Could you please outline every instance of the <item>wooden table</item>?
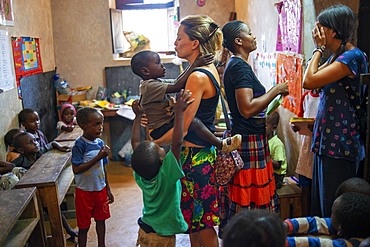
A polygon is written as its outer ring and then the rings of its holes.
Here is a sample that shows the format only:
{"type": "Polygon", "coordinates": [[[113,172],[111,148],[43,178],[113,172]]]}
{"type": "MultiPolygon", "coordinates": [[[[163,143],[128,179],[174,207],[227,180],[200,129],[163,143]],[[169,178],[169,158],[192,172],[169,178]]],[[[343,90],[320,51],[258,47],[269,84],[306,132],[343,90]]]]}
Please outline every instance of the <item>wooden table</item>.
{"type": "Polygon", "coordinates": [[[15,247],[24,246],[29,240],[32,246],[46,246],[45,234],[45,230],[41,222],[42,216],[40,212],[41,207],[38,203],[36,196],[36,188],[32,188],[16,189],[4,191],[0,191],[0,217],[1,221],[0,228],[0,246],[15,247]]]}
{"type": "MultiPolygon", "coordinates": [[[[54,149],[43,154],[31,167],[16,185],[15,188],[20,188],[37,187],[37,195],[40,199],[42,207],[46,207],[48,214],[50,223],[51,233],[50,245],[54,247],[66,246],[62,224],[60,205],[64,198],[74,178],[71,162],[70,163],[71,156],[71,152],[62,152],[54,149]]],[[[74,141],[69,141],[81,135],[83,131],[79,128],[75,128],[73,132],[67,133],[63,133],[56,138],[56,140],[63,141],[63,145],[67,145],[72,148],[74,144],[74,141]]]]}

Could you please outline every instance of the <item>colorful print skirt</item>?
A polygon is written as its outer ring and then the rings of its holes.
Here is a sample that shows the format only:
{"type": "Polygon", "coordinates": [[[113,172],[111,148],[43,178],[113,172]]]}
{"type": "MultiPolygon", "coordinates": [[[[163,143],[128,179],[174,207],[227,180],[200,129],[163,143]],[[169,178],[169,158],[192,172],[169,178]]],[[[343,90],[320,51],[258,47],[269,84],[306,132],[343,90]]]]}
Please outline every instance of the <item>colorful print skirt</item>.
{"type": "Polygon", "coordinates": [[[210,228],[219,224],[219,208],[217,199],[218,195],[218,191],[214,181],[214,164],[216,157],[216,149],[213,147],[195,148],[184,147],[182,151],[180,159],[185,176],[181,181],[182,185],[181,210],[185,219],[189,226],[187,233],[192,233],[200,231],[207,228],[210,228]]]}

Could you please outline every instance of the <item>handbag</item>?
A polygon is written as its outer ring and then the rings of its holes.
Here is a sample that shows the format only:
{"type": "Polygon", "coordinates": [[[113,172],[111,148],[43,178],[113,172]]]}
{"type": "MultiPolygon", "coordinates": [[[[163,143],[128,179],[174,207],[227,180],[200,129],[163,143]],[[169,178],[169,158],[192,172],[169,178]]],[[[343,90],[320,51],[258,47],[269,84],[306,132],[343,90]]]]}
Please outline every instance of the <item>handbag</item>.
{"type": "MultiPolygon", "coordinates": [[[[244,165],[244,163],[238,151],[236,150],[232,151],[228,153],[225,153],[218,149],[215,164],[215,181],[217,185],[222,186],[227,185],[231,181],[234,176],[244,165]]],[[[227,128],[223,134],[223,138],[227,138],[231,136],[231,126],[230,121],[226,107],[223,97],[222,92],[220,94],[223,111],[227,128]]]]}

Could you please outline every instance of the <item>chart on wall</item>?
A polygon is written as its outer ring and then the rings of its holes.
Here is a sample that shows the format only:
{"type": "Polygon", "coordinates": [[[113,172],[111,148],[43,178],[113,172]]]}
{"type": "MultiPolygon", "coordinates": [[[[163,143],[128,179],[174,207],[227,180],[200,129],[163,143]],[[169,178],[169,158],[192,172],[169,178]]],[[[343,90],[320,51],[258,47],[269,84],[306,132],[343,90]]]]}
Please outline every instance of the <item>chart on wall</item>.
{"type": "Polygon", "coordinates": [[[21,77],[36,74],[43,72],[41,58],[39,40],[38,38],[24,37],[12,37],[12,43],[14,63],[18,92],[18,96],[21,97],[20,79],[21,77]]]}
{"type": "Polygon", "coordinates": [[[289,55],[278,53],[277,58],[276,65],[277,69],[276,73],[277,77],[277,83],[288,83],[289,89],[289,95],[285,96],[281,105],[295,114],[298,115],[300,108],[302,92],[302,70],[303,58],[299,55],[289,55]]]}
{"type": "Polygon", "coordinates": [[[278,12],[278,23],[277,36],[276,51],[287,51],[292,52],[298,54],[301,52],[301,39],[302,17],[302,8],[300,0],[284,0],[280,2],[275,4],[278,12]]]}

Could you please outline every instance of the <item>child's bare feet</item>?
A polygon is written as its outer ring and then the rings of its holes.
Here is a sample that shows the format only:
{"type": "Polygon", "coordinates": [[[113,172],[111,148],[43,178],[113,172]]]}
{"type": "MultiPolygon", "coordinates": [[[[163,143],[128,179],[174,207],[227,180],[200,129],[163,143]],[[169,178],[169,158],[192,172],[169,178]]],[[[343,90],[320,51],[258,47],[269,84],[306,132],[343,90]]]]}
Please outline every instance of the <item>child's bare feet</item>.
{"type": "Polygon", "coordinates": [[[242,140],[242,136],[239,134],[237,134],[235,135],[222,140],[222,152],[226,153],[237,149],[241,144],[242,140]]]}

